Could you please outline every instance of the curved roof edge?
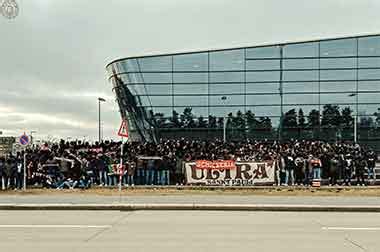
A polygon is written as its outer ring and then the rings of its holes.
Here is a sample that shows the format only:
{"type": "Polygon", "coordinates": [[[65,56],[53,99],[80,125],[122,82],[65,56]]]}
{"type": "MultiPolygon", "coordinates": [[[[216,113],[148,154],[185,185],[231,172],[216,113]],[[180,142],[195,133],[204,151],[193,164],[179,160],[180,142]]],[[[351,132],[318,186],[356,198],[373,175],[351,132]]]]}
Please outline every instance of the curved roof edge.
{"type": "Polygon", "coordinates": [[[187,54],[200,53],[212,52],[229,50],[249,48],[253,48],[264,47],[284,45],[292,44],[309,43],[314,42],[334,40],[345,39],[365,37],[380,36],[380,33],[362,33],[355,35],[347,35],[338,37],[318,38],[307,40],[299,40],[287,41],[279,43],[264,43],[256,45],[242,46],[227,48],[208,49],[204,50],[198,50],[181,52],[171,53],[145,54],[147,55],[134,56],[115,59],[106,65],[106,69],[110,65],[120,61],[131,59],[151,57],[166,56],[170,56],[187,54]]]}

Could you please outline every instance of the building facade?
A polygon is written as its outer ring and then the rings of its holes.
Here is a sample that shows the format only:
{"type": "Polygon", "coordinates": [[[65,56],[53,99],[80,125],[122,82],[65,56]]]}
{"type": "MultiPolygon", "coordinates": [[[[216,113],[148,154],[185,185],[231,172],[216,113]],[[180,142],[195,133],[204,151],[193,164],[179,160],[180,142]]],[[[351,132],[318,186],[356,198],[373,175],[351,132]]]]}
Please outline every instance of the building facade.
{"type": "Polygon", "coordinates": [[[223,120],[226,120],[227,137],[231,139],[286,139],[291,138],[337,140],[354,140],[356,134],[358,141],[374,141],[380,137],[380,98],[380,35],[351,37],[240,48],[126,58],[114,61],[106,67],[109,79],[116,95],[122,117],[129,120],[132,135],[142,140],[156,141],[160,138],[179,136],[206,138],[221,137],[223,133],[223,120]]]}

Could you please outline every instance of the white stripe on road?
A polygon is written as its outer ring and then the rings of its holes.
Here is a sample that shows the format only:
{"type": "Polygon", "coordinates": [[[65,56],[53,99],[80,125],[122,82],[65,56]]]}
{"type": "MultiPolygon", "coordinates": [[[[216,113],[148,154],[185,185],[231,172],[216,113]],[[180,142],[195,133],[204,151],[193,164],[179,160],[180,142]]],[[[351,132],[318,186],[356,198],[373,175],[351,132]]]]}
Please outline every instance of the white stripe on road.
{"type": "Polygon", "coordinates": [[[362,231],[380,231],[380,227],[322,227],[323,230],[345,230],[362,231]]]}
{"type": "Polygon", "coordinates": [[[83,229],[88,228],[88,229],[92,228],[97,229],[104,229],[113,227],[110,225],[0,225],[0,229],[3,228],[70,228],[75,229],[75,228],[79,229],[83,229]]]}

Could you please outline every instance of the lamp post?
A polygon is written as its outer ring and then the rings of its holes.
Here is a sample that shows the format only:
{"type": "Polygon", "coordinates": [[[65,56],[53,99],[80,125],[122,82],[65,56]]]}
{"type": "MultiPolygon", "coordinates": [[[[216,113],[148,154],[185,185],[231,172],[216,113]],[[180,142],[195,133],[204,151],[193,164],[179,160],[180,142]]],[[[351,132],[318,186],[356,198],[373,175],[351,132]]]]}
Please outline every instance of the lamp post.
{"type": "Polygon", "coordinates": [[[38,132],[34,130],[33,130],[30,132],[31,142],[32,147],[34,143],[33,138],[33,134],[38,132]]]}
{"type": "Polygon", "coordinates": [[[105,102],[106,100],[104,98],[98,97],[98,140],[100,144],[101,142],[101,102],[105,102]]]}
{"type": "MultiPolygon", "coordinates": [[[[354,143],[357,143],[357,130],[358,116],[358,112],[357,109],[354,115],[354,143]]],[[[357,94],[355,93],[353,93],[347,96],[351,97],[356,97],[357,94]]]]}
{"type": "MultiPolygon", "coordinates": [[[[226,130],[227,122],[226,118],[227,120],[227,116],[224,110],[223,123],[223,141],[225,144],[226,140],[226,130]]],[[[222,96],[221,98],[223,105],[224,109],[225,107],[225,103],[227,99],[227,97],[226,96],[222,96]]]]}

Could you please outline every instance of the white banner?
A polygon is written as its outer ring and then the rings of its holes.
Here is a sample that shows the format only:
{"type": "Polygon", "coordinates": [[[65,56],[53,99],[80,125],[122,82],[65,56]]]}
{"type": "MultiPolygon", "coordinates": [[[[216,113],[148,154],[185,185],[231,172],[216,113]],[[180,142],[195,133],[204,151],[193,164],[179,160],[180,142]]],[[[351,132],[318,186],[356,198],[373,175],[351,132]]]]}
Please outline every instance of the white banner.
{"type": "Polygon", "coordinates": [[[272,185],[274,182],[274,169],[273,162],[236,162],[236,169],[201,169],[197,168],[195,162],[188,162],[190,163],[185,163],[186,177],[187,184],[221,185],[240,186],[249,186],[261,184],[261,185],[265,184],[272,185]]]}

